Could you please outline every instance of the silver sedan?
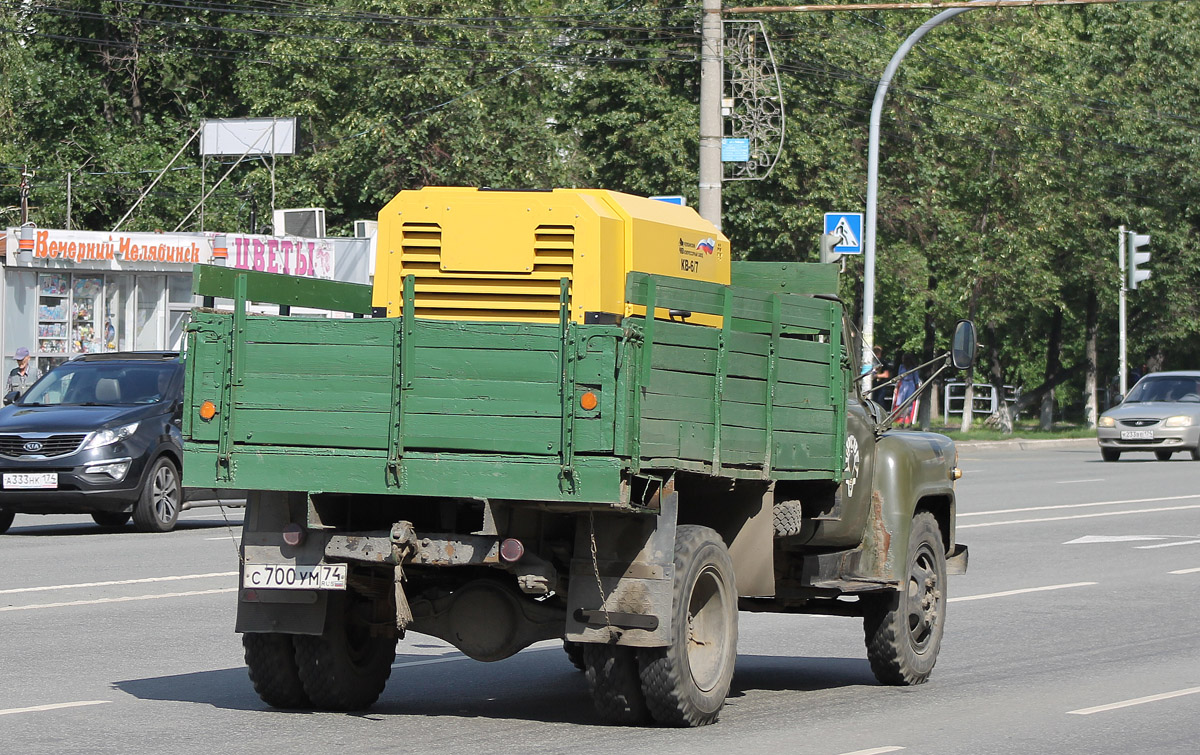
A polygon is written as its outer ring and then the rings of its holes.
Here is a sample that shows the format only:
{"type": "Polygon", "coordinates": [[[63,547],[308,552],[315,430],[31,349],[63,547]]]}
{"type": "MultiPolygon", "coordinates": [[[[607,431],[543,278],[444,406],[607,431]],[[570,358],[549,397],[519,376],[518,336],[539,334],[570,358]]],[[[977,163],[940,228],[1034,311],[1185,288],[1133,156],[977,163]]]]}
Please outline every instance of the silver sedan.
{"type": "Polygon", "coordinates": [[[1117,461],[1123,452],[1136,451],[1153,452],[1158,460],[1169,460],[1174,452],[1188,451],[1193,460],[1200,460],[1200,371],[1150,373],[1138,381],[1120,405],[1102,414],[1098,423],[1098,441],[1104,461],[1117,461]]]}

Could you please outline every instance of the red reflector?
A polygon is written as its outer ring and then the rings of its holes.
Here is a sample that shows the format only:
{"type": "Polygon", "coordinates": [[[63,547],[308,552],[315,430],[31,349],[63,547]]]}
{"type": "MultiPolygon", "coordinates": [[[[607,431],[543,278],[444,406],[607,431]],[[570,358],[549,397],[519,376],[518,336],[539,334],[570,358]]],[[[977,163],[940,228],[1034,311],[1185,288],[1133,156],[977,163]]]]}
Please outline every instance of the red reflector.
{"type": "Polygon", "coordinates": [[[523,544],[518,539],[512,538],[507,538],[500,545],[500,557],[504,560],[510,562],[515,562],[523,557],[525,550],[523,544]]]}
{"type": "Polygon", "coordinates": [[[284,542],[291,546],[298,546],[304,541],[304,531],[297,523],[289,523],[283,528],[282,535],[284,542]]]}

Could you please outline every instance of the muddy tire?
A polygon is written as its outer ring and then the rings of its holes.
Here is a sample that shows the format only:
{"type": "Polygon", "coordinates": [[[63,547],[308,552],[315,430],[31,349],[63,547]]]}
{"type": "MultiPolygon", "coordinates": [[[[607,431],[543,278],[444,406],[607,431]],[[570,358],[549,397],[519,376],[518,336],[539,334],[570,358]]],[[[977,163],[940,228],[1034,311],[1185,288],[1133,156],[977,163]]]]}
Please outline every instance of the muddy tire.
{"type": "Polygon", "coordinates": [[[90,515],[96,524],[102,528],[111,529],[122,527],[129,521],[131,514],[127,512],[95,512],[90,515]]]}
{"type": "Polygon", "coordinates": [[[263,701],[272,707],[284,709],[301,709],[310,707],[310,701],[299,675],[292,635],[279,633],[244,633],[242,637],[245,661],[248,667],[249,677],[256,692],[263,701]]]}
{"type": "Polygon", "coordinates": [[[944,545],[937,520],[930,512],[921,511],[914,516],[908,548],[906,576],[898,590],[887,594],[868,597],[864,619],[864,628],[867,653],[873,673],[880,683],[891,685],[912,685],[924,683],[931,674],[939,652],[945,624],[947,575],[944,545]]]}
{"type": "Polygon", "coordinates": [[[0,510],[0,534],[4,534],[9,529],[13,522],[15,517],[14,512],[8,511],[0,510]]]}
{"type": "Polygon", "coordinates": [[[800,534],[803,523],[803,515],[801,502],[797,500],[776,501],[773,507],[773,518],[775,537],[787,537],[800,534]]]}
{"type": "Polygon", "coordinates": [[[299,678],[314,709],[334,711],[352,711],[366,709],[375,702],[383,691],[395,658],[396,637],[372,636],[367,618],[371,607],[368,601],[350,592],[330,597],[323,634],[319,636],[297,635],[293,636],[299,678]]]}
{"type": "Polygon", "coordinates": [[[1102,459],[1106,462],[1114,462],[1119,460],[1121,453],[1119,450],[1111,448],[1101,448],[1102,459]]]}
{"type": "Polygon", "coordinates": [[[152,465],[144,481],[141,495],[134,507],[132,516],[137,530],[144,532],[168,532],[174,529],[177,522],[182,501],[182,490],[179,471],[169,458],[160,457],[152,465]]]}
{"type": "Polygon", "coordinates": [[[674,563],[672,641],[669,647],[639,650],[640,673],[643,693],[652,716],[660,724],[672,726],[701,726],[716,722],[730,689],[736,658],[737,632],[737,592],[732,563],[725,544],[713,529],[695,525],[682,525],[677,528],[674,563]]]}
{"type": "Polygon", "coordinates": [[[584,660],[584,645],[578,642],[564,641],[564,651],[572,665],[579,671],[586,671],[586,666],[584,660]]]}
{"type": "Polygon", "coordinates": [[[600,717],[607,722],[626,725],[633,725],[649,722],[649,713],[642,693],[636,648],[612,645],[583,644],[582,648],[585,673],[596,710],[600,717]]]}

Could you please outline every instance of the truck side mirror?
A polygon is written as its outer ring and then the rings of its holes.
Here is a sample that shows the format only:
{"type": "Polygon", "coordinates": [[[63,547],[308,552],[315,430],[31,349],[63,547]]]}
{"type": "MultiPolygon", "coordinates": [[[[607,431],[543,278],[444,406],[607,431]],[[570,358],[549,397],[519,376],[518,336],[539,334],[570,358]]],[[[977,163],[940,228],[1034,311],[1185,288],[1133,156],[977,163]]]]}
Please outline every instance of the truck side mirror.
{"type": "Polygon", "coordinates": [[[964,370],[970,367],[975,358],[977,346],[976,328],[970,320],[960,320],[956,325],[952,340],[951,351],[951,365],[958,370],[964,370]]]}

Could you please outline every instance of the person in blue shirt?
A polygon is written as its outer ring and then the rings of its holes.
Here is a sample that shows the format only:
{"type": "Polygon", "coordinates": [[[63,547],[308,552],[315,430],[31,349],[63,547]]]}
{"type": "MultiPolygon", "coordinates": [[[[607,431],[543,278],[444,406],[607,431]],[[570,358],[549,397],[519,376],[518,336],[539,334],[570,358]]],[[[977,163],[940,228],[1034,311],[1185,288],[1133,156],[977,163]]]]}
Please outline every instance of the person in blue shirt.
{"type": "MultiPolygon", "coordinates": [[[[917,390],[919,378],[915,360],[911,354],[905,354],[902,358],[900,366],[898,370],[899,380],[897,384],[893,401],[893,407],[899,407],[917,390]]],[[[916,415],[918,401],[914,401],[903,413],[896,418],[896,423],[900,425],[907,425],[912,423],[916,415]]]]}

